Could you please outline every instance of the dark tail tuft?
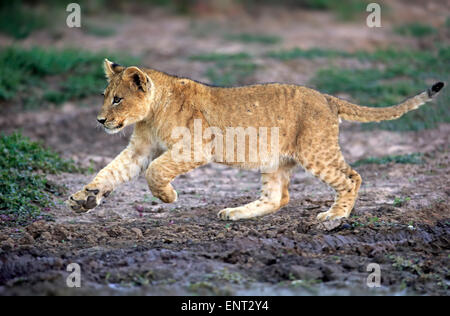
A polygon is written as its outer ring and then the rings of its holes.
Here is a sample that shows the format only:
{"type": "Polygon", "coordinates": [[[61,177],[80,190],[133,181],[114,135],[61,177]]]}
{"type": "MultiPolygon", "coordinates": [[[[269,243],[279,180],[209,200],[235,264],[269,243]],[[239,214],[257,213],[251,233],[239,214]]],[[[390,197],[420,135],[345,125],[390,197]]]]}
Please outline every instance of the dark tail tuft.
{"type": "Polygon", "coordinates": [[[432,87],[428,89],[428,95],[430,98],[435,95],[444,87],[444,83],[442,82],[436,82],[432,87]]]}

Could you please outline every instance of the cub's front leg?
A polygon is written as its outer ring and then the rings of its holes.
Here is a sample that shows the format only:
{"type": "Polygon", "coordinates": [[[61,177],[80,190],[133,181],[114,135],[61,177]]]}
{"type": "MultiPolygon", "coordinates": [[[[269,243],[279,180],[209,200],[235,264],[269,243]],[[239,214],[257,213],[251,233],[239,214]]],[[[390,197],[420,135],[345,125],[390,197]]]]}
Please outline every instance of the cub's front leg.
{"type": "Polygon", "coordinates": [[[166,203],[171,203],[177,201],[177,193],[173,188],[171,183],[177,176],[188,172],[206,163],[203,162],[191,162],[177,161],[173,159],[172,151],[167,151],[152,162],[149,166],[146,172],[146,179],[153,195],[166,203]]]}
{"type": "Polygon", "coordinates": [[[136,146],[136,142],[132,140],[129,146],[118,155],[115,159],[99,172],[92,182],[88,184],[81,190],[70,196],[67,202],[68,206],[73,210],[77,212],[85,212],[99,205],[102,199],[108,196],[117,186],[138,176],[143,169],[147,166],[149,160],[150,150],[150,146],[136,146]]]}

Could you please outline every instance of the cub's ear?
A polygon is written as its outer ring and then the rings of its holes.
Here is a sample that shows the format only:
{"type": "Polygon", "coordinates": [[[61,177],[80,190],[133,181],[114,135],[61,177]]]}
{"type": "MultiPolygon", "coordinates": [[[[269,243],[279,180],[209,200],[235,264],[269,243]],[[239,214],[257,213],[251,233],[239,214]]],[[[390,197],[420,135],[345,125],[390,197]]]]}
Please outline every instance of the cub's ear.
{"type": "Polygon", "coordinates": [[[115,74],[119,73],[125,69],[125,67],[110,61],[107,59],[105,59],[103,65],[106,77],[108,80],[109,81],[115,74]]]}
{"type": "Polygon", "coordinates": [[[123,76],[124,79],[129,80],[130,84],[132,85],[138,89],[143,90],[141,91],[146,92],[151,84],[150,80],[146,74],[138,68],[133,66],[134,67],[129,67],[125,69],[123,76]]]}

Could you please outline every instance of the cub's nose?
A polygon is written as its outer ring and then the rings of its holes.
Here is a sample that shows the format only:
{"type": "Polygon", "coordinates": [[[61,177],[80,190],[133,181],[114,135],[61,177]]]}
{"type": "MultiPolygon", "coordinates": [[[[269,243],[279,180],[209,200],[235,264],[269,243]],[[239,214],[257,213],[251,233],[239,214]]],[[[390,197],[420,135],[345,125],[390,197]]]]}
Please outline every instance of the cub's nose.
{"type": "Polygon", "coordinates": [[[106,121],[106,119],[102,118],[97,118],[97,120],[100,124],[104,124],[106,121]]]}

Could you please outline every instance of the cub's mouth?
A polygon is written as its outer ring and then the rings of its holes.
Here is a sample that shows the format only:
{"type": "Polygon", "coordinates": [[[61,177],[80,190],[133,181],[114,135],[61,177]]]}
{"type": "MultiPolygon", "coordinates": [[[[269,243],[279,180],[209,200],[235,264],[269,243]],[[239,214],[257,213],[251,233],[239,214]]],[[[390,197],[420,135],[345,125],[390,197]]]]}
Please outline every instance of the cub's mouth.
{"type": "Polygon", "coordinates": [[[115,126],[109,126],[103,125],[103,127],[106,133],[110,134],[114,134],[122,130],[125,124],[121,123],[115,126]]]}

